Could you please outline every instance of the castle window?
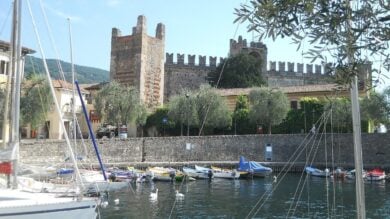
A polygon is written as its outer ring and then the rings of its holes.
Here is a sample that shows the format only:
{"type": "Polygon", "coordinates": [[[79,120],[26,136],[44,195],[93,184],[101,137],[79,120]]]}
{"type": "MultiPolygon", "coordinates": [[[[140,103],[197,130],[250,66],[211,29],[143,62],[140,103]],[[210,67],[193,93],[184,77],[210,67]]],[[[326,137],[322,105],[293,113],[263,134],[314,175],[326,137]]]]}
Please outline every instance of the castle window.
{"type": "Polygon", "coordinates": [[[294,100],[292,101],[290,101],[290,105],[291,109],[298,109],[298,101],[294,100]]]}

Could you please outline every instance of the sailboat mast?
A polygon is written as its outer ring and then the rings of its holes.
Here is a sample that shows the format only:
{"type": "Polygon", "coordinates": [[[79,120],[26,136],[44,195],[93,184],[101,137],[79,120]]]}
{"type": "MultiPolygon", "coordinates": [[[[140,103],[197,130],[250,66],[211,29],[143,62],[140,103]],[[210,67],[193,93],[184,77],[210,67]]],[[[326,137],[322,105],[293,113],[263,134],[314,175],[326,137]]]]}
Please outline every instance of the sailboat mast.
{"type": "MultiPolygon", "coordinates": [[[[358,88],[357,83],[358,79],[356,73],[352,79],[350,91],[351,92],[352,114],[353,129],[354,149],[354,156],[356,175],[356,210],[358,219],[366,219],[365,206],[365,199],[363,177],[363,162],[362,155],[361,132],[360,109],[359,105],[358,94],[358,88]]],[[[352,11],[350,0],[346,0],[347,10],[347,15],[348,17],[346,25],[349,37],[352,38],[351,15],[352,11]]],[[[349,67],[349,71],[355,71],[353,67],[353,63],[355,62],[354,55],[353,45],[349,44],[347,46],[347,55],[349,67]]],[[[348,41],[353,43],[352,39],[348,41]]]]}
{"type": "Polygon", "coordinates": [[[76,120],[76,108],[75,89],[75,82],[74,84],[75,78],[75,72],[73,60],[73,56],[72,39],[71,28],[70,19],[68,18],[69,33],[70,45],[70,59],[71,63],[72,81],[72,105],[73,123],[72,121],[73,127],[73,131],[74,149],[77,157],[77,150],[76,131],[77,127],[76,120]]]}

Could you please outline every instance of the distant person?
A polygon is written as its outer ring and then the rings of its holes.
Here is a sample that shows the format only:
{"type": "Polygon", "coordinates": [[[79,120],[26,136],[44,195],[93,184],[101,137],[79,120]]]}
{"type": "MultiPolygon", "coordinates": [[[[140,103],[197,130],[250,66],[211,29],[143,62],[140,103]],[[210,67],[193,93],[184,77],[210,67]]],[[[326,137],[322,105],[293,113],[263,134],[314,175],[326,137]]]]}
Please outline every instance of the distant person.
{"type": "Polygon", "coordinates": [[[315,134],[316,132],[316,128],[314,124],[313,123],[312,129],[311,127],[310,133],[315,134]]]}

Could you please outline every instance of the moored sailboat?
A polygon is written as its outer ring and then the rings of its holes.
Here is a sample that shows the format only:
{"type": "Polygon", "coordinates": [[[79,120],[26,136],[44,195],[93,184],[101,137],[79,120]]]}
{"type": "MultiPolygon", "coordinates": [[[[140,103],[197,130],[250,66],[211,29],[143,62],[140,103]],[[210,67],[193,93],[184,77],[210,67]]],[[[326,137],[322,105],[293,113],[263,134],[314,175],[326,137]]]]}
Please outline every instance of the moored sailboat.
{"type": "MultiPolygon", "coordinates": [[[[17,171],[19,159],[19,145],[20,141],[19,130],[20,85],[22,77],[21,61],[20,25],[21,27],[21,0],[15,0],[13,6],[14,10],[13,17],[13,26],[11,44],[11,53],[12,58],[11,67],[8,76],[8,82],[13,86],[8,86],[12,91],[13,97],[7,96],[11,106],[9,111],[12,115],[4,114],[7,122],[9,117],[9,126],[4,126],[9,132],[9,136],[4,133],[8,133],[3,130],[3,139],[5,147],[0,152],[0,160],[3,166],[8,168],[2,169],[2,173],[8,175],[8,179],[7,188],[0,188],[0,217],[13,218],[51,218],[55,217],[68,218],[74,218],[78,217],[87,218],[96,218],[97,214],[96,209],[99,203],[98,199],[84,197],[79,188],[70,193],[58,194],[43,192],[29,192],[18,186],[17,171]]],[[[78,172],[77,164],[68,140],[67,144],[72,155],[71,159],[75,167],[76,172],[78,172]]],[[[51,82],[49,83],[58,112],[59,107],[54,94],[54,89],[51,82]]],[[[44,62],[45,70],[49,80],[50,80],[46,62],[44,62]]]]}

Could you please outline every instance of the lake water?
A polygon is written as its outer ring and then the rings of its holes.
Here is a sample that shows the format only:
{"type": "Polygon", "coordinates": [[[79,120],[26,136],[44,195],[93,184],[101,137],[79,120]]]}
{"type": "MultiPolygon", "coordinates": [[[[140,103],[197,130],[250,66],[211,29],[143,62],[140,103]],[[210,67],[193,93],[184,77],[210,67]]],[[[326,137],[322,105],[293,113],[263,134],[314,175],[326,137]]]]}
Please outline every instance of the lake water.
{"type": "MultiPolygon", "coordinates": [[[[300,174],[287,174],[282,180],[282,176],[275,182],[273,177],[235,180],[215,179],[211,181],[201,180],[180,183],[159,182],[139,184],[133,184],[127,189],[110,193],[108,197],[109,205],[101,210],[101,218],[108,218],[288,218],[356,218],[355,193],[355,181],[334,181],[330,179],[301,176],[300,174]],[[157,187],[159,191],[157,201],[150,200],[150,194],[157,187]],[[186,196],[181,200],[175,199],[175,190],[179,190],[186,196]],[[115,204],[114,199],[119,199],[119,203],[115,204]]],[[[365,184],[366,204],[366,218],[390,218],[390,188],[385,182],[379,183],[367,183],[365,184]]]]}

